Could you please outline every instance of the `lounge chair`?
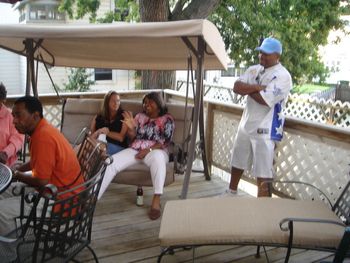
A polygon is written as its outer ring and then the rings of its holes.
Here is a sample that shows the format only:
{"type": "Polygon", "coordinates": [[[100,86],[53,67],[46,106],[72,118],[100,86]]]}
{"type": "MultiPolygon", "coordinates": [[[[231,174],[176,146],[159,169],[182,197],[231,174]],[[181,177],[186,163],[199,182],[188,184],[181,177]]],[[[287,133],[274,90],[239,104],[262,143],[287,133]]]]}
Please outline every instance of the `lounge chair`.
{"type": "Polygon", "coordinates": [[[335,252],[334,262],[342,262],[345,256],[349,256],[350,232],[350,192],[349,181],[335,203],[331,206],[323,201],[299,200],[276,198],[247,198],[243,197],[207,198],[170,201],[166,203],[162,218],[159,236],[162,252],[158,259],[159,263],[165,254],[173,252],[178,249],[208,245],[251,245],[264,246],[287,247],[285,262],[288,262],[290,254],[292,248],[299,248],[335,252]]]}

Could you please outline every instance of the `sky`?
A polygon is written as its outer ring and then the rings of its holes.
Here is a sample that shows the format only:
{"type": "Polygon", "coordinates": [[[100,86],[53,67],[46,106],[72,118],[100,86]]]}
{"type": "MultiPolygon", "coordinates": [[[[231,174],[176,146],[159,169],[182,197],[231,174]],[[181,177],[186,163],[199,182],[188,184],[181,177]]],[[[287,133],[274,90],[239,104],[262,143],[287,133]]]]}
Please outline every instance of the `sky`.
{"type": "Polygon", "coordinates": [[[13,11],[12,6],[11,4],[0,3],[0,24],[9,24],[18,23],[18,16],[17,11],[13,11]]]}

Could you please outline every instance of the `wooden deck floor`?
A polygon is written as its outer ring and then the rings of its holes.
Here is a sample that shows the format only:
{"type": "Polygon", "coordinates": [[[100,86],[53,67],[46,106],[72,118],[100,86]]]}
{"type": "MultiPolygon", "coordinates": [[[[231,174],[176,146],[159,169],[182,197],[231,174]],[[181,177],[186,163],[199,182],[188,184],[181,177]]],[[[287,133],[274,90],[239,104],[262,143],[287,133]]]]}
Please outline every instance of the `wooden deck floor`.
{"type": "MultiPolygon", "coordinates": [[[[145,263],[156,262],[160,251],[158,237],[160,220],[152,221],[148,219],[147,214],[152,194],[152,188],[144,188],[144,197],[145,207],[139,207],[135,206],[136,187],[123,185],[112,184],[103,197],[98,203],[94,218],[92,238],[92,247],[95,251],[101,263],[108,263],[140,262],[145,263]]],[[[216,262],[237,262],[241,263],[254,262],[267,262],[263,253],[259,259],[254,257],[256,247],[250,246],[208,246],[195,249],[195,262],[207,263],[216,262]]],[[[220,195],[228,185],[220,179],[215,177],[210,181],[206,181],[202,174],[193,174],[189,189],[188,198],[196,198],[220,195]]],[[[318,262],[332,259],[329,253],[301,250],[293,250],[290,262],[318,262]]],[[[183,176],[177,176],[176,182],[170,186],[166,187],[165,192],[162,198],[162,206],[168,200],[177,200],[181,192],[183,176]]],[[[192,262],[192,250],[186,251],[176,252],[175,255],[169,255],[163,258],[162,262],[192,262]]],[[[283,262],[286,250],[283,248],[267,248],[270,262],[283,262]]],[[[89,251],[86,249],[78,255],[77,259],[83,262],[93,262],[92,257],[89,251]]]]}

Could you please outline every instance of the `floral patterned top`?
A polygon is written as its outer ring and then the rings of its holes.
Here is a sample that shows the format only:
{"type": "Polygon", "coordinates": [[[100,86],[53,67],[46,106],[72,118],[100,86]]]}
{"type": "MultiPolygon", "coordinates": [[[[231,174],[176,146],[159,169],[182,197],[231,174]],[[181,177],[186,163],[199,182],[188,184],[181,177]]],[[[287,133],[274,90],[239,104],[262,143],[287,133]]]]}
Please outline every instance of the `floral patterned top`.
{"type": "Polygon", "coordinates": [[[171,142],[175,127],[174,118],[168,113],[155,119],[151,119],[144,113],[138,113],[134,118],[137,125],[136,136],[134,140],[131,144],[130,147],[136,150],[140,150],[149,148],[153,146],[157,143],[159,143],[163,146],[162,148],[167,151],[167,148],[170,143],[171,142]]]}

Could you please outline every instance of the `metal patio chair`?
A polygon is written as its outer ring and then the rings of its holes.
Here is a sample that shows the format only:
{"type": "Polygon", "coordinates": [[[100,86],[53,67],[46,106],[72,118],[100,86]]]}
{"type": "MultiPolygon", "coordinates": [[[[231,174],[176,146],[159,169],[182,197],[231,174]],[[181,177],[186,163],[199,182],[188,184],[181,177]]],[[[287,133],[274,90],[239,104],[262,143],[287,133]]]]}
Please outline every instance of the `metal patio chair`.
{"type": "Polygon", "coordinates": [[[84,248],[88,248],[91,252],[95,261],[98,262],[98,258],[93,250],[89,245],[91,241],[91,231],[94,212],[98,194],[104,175],[106,167],[109,163],[110,159],[106,158],[99,167],[99,169],[82,184],[71,189],[59,193],[57,189],[54,185],[47,185],[39,192],[22,195],[23,202],[31,202],[32,208],[29,214],[20,216],[18,220],[17,238],[5,237],[0,237],[0,257],[3,259],[14,255],[11,251],[14,247],[16,252],[15,257],[7,261],[14,262],[67,262],[71,260],[76,261],[76,257],[84,248]]]}

